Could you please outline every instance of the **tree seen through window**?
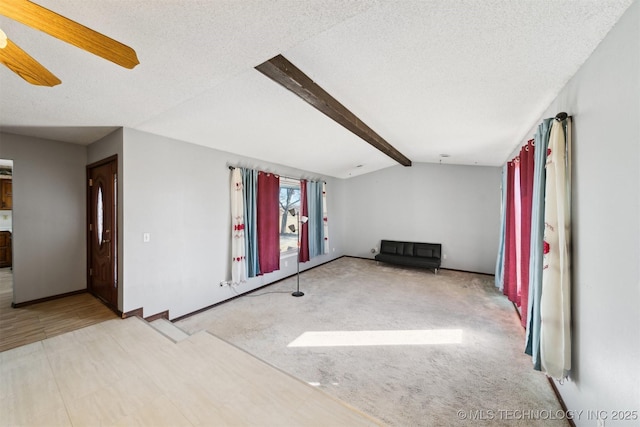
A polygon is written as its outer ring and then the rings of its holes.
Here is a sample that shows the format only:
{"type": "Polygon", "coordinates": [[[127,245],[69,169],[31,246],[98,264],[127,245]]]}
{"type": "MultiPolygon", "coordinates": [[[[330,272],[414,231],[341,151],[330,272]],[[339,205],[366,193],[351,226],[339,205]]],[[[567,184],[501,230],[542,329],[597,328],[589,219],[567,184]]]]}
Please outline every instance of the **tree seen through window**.
{"type": "Polygon", "coordinates": [[[279,197],[279,211],[280,233],[280,252],[284,253],[297,250],[298,240],[298,218],[290,215],[289,210],[293,208],[298,212],[300,211],[300,186],[298,181],[289,181],[281,178],[279,197]],[[291,231],[290,225],[295,225],[296,232],[291,231]]]}

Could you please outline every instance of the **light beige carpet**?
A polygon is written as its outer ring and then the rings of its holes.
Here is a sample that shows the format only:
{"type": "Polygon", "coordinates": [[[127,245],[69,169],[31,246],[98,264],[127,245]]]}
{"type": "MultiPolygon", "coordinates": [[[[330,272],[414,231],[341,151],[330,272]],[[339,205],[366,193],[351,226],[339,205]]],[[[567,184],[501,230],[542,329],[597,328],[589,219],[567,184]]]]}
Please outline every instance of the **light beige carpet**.
{"type": "Polygon", "coordinates": [[[493,277],[482,275],[443,270],[437,275],[425,270],[407,269],[354,258],[343,258],[301,274],[301,289],[306,295],[297,299],[289,294],[297,285],[294,277],[175,323],[189,333],[207,330],[260,358],[393,426],[476,425],[567,425],[557,401],[544,375],[532,369],[530,358],[523,353],[524,332],[512,305],[493,285],[493,277]],[[294,347],[288,346],[306,332],[351,332],[346,334],[305,335],[306,345],[294,347]],[[378,345],[364,345],[381,336],[364,331],[386,331],[378,345]]]}

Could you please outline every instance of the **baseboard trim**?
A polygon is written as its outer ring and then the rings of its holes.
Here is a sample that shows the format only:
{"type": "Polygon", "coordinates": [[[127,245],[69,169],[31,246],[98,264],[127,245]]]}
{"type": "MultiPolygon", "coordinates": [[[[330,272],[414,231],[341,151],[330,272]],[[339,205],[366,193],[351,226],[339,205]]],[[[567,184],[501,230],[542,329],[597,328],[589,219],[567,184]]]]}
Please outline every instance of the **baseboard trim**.
{"type": "MultiPolygon", "coordinates": [[[[516,314],[521,321],[522,317],[522,316],[520,311],[517,306],[515,302],[512,302],[513,308],[514,306],[514,312],[515,310],[516,314]]],[[[526,332],[526,328],[524,325],[523,328],[526,332]]],[[[505,296],[506,298],[506,295],[505,296]]]]}
{"type": "MultiPolygon", "coordinates": [[[[547,377],[547,379],[560,405],[565,414],[569,413],[568,409],[553,379],[549,377],[547,377]]],[[[576,425],[573,419],[571,418],[566,418],[571,427],[576,427],[576,425]]]]}
{"type": "Polygon", "coordinates": [[[145,321],[150,322],[155,321],[153,320],[164,319],[169,320],[169,311],[167,310],[144,318],[145,321]]]}
{"type": "Polygon", "coordinates": [[[359,259],[371,261],[376,261],[375,259],[371,258],[364,257],[358,256],[349,255],[345,255],[342,257],[349,258],[359,259]]]}
{"type": "MultiPolygon", "coordinates": [[[[467,273],[483,275],[494,277],[496,276],[494,274],[479,272],[472,271],[447,268],[440,267],[437,271],[444,270],[453,271],[467,273]]],[[[407,266],[396,264],[388,263],[388,265],[393,265],[399,268],[409,268],[419,270],[425,270],[430,271],[433,269],[429,269],[421,267],[415,267],[407,266]]],[[[367,260],[369,261],[380,262],[373,258],[369,258],[357,256],[345,255],[343,257],[367,260]]]]}
{"type": "MultiPolygon", "coordinates": [[[[297,275],[297,272],[276,281],[263,285],[259,287],[243,293],[234,296],[230,298],[211,305],[207,306],[195,311],[181,316],[169,321],[176,322],[188,318],[192,316],[203,312],[220,305],[231,301],[237,298],[248,295],[252,293],[256,292],[280,282],[289,278],[297,275]]],[[[344,255],[334,259],[324,262],[300,272],[301,274],[305,272],[345,257],[344,255]]]]}
{"type": "Polygon", "coordinates": [[[495,274],[486,273],[473,271],[463,270],[447,268],[440,268],[439,271],[441,270],[445,270],[458,272],[474,274],[487,276],[494,277],[495,277],[495,274]]]}
{"type": "Polygon", "coordinates": [[[32,300],[19,303],[13,303],[12,301],[11,308],[20,308],[40,303],[59,299],[80,294],[86,293],[89,291],[86,289],[79,290],[61,294],[32,300]]]}
{"type": "Polygon", "coordinates": [[[128,312],[123,312],[121,315],[122,318],[125,319],[129,317],[138,317],[143,318],[143,308],[141,307],[142,308],[135,309],[128,312]]]}
{"type": "MultiPolygon", "coordinates": [[[[231,301],[237,298],[248,295],[280,282],[296,275],[298,273],[294,273],[278,280],[264,285],[254,289],[234,296],[230,298],[183,315],[171,320],[171,322],[176,322],[190,317],[208,310],[217,306],[231,301]]],[[[347,255],[343,255],[336,258],[319,264],[300,272],[302,273],[332,262],[342,258],[350,258],[361,259],[375,262],[375,259],[355,256],[347,255]]],[[[468,273],[492,276],[491,274],[445,268],[444,270],[456,271],[468,273]]],[[[142,317],[141,313],[137,316],[142,317]]]]}

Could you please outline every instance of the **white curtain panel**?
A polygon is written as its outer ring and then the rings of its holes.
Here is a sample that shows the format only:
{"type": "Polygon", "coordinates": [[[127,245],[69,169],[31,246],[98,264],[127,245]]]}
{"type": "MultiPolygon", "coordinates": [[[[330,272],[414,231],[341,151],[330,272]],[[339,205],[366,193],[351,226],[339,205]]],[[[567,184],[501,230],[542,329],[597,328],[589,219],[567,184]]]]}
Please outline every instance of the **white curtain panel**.
{"type": "Polygon", "coordinates": [[[232,170],[230,194],[232,224],[231,231],[231,248],[232,258],[231,262],[232,280],[232,284],[236,285],[246,281],[245,235],[243,184],[241,171],[238,167],[232,170]]]}
{"type": "Polygon", "coordinates": [[[546,172],[544,252],[540,309],[541,314],[540,353],[542,369],[549,376],[556,379],[566,378],[571,367],[571,332],[570,327],[571,311],[570,238],[571,218],[570,207],[571,203],[570,182],[571,171],[570,156],[571,141],[570,136],[571,122],[568,118],[566,126],[567,131],[566,138],[563,123],[555,121],[552,126],[547,153],[546,172]]]}

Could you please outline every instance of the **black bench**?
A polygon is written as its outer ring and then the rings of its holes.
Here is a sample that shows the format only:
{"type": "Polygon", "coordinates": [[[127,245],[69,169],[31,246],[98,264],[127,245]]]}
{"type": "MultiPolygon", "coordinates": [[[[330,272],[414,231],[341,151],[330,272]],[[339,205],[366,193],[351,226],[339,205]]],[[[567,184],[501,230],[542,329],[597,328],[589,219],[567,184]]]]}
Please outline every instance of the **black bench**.
{"type": "Polygon", "coordinates": [[[441,264],[441,244],[382,240],[379,253],[375,257],[376,261],[408,266],[433,269],[436,274],[441,264]]]}

